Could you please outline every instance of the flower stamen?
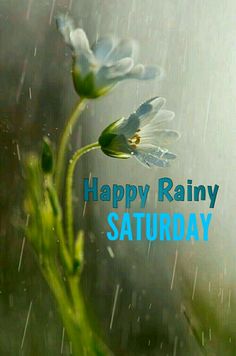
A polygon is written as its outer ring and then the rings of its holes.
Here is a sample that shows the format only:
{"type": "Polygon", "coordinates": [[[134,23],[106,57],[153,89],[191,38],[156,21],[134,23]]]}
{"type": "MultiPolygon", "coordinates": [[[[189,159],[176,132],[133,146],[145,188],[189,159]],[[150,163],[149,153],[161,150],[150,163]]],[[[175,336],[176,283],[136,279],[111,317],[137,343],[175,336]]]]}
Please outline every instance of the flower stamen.
{"type": "MultiPolygon", "coordinates": [[[[139,136],[137,132],[136,132],[134,136],[132,138],[128,139],[128,141],[133,148],[137,148],[136,147],[140,142],[141,141],[141,137],[139,136]]],[[[138,131],[140,131],[139,129],[138,131]]]]}

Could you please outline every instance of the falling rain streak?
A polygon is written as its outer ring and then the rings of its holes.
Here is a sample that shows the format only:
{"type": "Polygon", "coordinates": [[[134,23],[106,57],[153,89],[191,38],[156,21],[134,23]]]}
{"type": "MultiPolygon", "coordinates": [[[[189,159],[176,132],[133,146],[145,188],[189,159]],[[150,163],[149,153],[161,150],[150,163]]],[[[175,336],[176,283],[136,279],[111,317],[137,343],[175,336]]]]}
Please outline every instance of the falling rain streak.
{"type": "Polygon", "coordinates": [[[32,301],[31,300],[29,307],[27,315],[24,329],[23,334],[22,340],[21,343],[21,349],[23,349],[25,339],[28,325],[30,317],[32,305],[32,301]]]}
{"type": "Polygon", "coordinates": [[[110,327],[109,325],[110,330],[112,329],[113,325],[114,317],[116,309],[118,297],[120,285],[118,284],[117,283],[115,294],[114,300],[113,304],[111,317],[110,322],[110,327]]]}

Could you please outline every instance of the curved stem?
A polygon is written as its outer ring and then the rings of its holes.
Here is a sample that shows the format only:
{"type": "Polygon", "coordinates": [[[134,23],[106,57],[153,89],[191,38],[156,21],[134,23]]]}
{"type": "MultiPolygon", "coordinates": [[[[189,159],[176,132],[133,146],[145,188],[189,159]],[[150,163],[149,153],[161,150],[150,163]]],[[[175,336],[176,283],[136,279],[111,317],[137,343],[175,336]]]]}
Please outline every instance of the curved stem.
{"type": "Polygon", "coordinates": [[[66,182],[66,224],[68,239],[69,250],[70,250],[72,257],[74,254],[74,244],[73,223],[73,211],[72,194],[73,180],[73,176],[76,164],[80,157],[86,153],[92,150],[100,147],[99,143],[95,141],[95,143],[85,146],[82,148],[76,151],[69,163],[68,172],[67,171],[66,182]]]}
{"type": "Polygon", "coordinates": [[[56,167],[55,174],[56,189],[58,193],[60,193],[62,186],[64,171],[65,155],[66,149],[70,135],[76,123],[79,116],[83,110],[86,104],[86,99],[82,98],[81,98],[80,102],[77,105],[69,118],[67,122],[60,141],[56,167]]]}

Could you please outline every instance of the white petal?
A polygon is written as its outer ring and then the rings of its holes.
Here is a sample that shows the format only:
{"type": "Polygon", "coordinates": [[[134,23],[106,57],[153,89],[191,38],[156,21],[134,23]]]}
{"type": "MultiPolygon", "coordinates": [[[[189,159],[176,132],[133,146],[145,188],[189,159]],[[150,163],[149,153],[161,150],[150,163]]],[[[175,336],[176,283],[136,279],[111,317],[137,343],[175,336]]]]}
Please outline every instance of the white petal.
{"type": "Polygon", "coordinates": [[[142,64],[137,64],[137,66],[136,64],[130,73],[130,77],[137,79],[138,79],[143,76],[143,74],[145,70],[145,66],[142,64]]]}
{"type": "Polygon", "coordinates": [[[146,133],[154,131],[160,127],[158,126],[164,122],[168,122],[172,120],[175,116],[174,112],[167,110],[160,110],[157,112],[156,113],[154,109],[152,112],[142,118],[140,122],[140,126],[143,135],[146,135],[146,133]]]}
{"type": "Polygon", "coordinates": [[[164,147],[167,145],[171,144],[176,141],[180,138],[180,136],[179,132],[172,130],[167,130],[169,129],[161,130],[157,129],[152,131],[147,132],[146,131],[144,135],[142,132],[140,133],[141,139],[141,144],[149,144],[162,147],[163,146],[164,147]]]}
{"type": "Polygon", "coordinates": [[[140,128],[142,128],[149,124],[156,115],[163,105],[165,105],[166,99],[165,99],[161,97],[155,97],[151,99],[142,104],[133,115],[135,115],[138,117],[140,124],[140,128]]]}
{"type": "Polygon", "coordinates": [[[137,64],[132,70],[129,74],[129,78],[131,79],[148,80],[152,79],[157,78],[161,79],[164,75],[164,71],[160,68],[155,66],[147,66],[147,67],[142,64],[137,64]]]}
{"type": "Polygon", "coordinates": [[[160,159],[171,160],[176,159],[177,155],[173,153],[168,150],[168,149],[148,144],[139,144],[138,147],[138,151],[145,152],[150,154],[160,159]]]}
{"type": "Polygon", "coordinates": [[[135,134],[137,131],[139,127],[139,122],[135,116],[133,116],[128,119],[127,118],[119,128],[119,132],[126,136],[127,139],[132,138],[135,134]]]}
{"type": "Polygon", "coordinates": [[[160,80],[163,77],[164,73],[164,72],[161,68],[154,66],[147,66],[143,68],[145,69],[144,70],[142,74],[138,79],[144,80],[148,80],[153,79],[158,77],[160,80]]]}
{"type": "Polygon", "coordinates": [[[153,98],[148,100],[141,105],[136,111],[136,115],[140,117],[142,120],[142,116],[144,116],[154,113],[156,114],[165,104],[166,103],[166,99],[162,97],[155,97],[153,98]]]}
{"type": "Polygon", "coordinates": [[[114,62],[119,61],[123,58],[130,57],[134,59],[136,57],[138,50],[138,46],[136,42],[130,39],[123,39],[125,40],[121,40],[118,44],[113,50],[110,54],[108,58],[111,63],[116,63],[114,62]]]}
{"type": "Polygon", "coordinates": [[[113,79],[118,78],[125,75],[131,70],[133,66],[133,62],[132,58],[124,58],[119,61],[117,61],[114,65],[108,66],[103,66],[101,69],[102,72],[103,70],[104,76],[108,79],[113,79]]]}
{"type": "Polygon", "coordinates": [[[85,57],[86,57],[86,61],[90,62],[91,63],[96,63],[94,56],[90,48],[89,43],[89,42],[85,33],[82,29],[79,28],[75,29],[74,28],[73,22],[71,18],[67,16],[62,15],[57,17],[57,25],[58,29],[61,33],[63,36],[65,41],[71,48],[72,49],[75,56],[81,56],[80,60],[83,62],[85,57]]]}
{"type": "Polygon", "coordinates": [[[156,166],[163,168],[168,167],[169,165],[169,161],[164,159],[159,159],[161,158],[156,157],[149,153],[136,150],[134,153],[135,158],[140,162],[147,167],[151,167],[156,166]]]}
{"type": "Polygon", "coordinates": [[[160,110],[154,117],[150,124],[151,125],[155,123],[158,124],[165,122],[168,122],[174,119],[175,115],[175,113],[171,111],[167,110],[160,110]]]}
{"type": "Polygon", "coordinates": [[[90,49],[89,42],[85,33],[82,29],[78,28],[70,32],[70,38],[72,45],[76,52],[78,51],[87,52],[91,51],[90,49]]]}
{"type": "Polygon", "coordinates": [[[73,20],[68,16],[63,15],[59,15],[56,19],[56,22],[58,30],[62,35],[66,43],[71,46],[70,34],[72,30],[73,32],[74,27],[73,20]]]}
{"type": "Polygon", "coordinates": [[[114,37],[109,36],[105,37],[99,38],[97,42],[93,45],[92,50],[94,54],[98,61],[103,62],[101,63],[106,63],[106,61],[109,56],[109,55],[115,47],[117,41],[114,37]]]}

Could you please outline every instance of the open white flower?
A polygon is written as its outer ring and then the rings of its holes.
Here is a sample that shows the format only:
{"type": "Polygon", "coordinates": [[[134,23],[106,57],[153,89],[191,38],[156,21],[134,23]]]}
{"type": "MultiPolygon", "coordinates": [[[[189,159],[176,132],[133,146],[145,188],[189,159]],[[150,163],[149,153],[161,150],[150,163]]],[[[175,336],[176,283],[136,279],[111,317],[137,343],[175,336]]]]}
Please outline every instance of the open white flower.
{"type": "Polygon", "coordinates": [[[166,147],[177,140],[181,135],[176,131],[160,128],[160,124],[172,120],[174,117],[174,113],[162,108],[166,101],[164,98],[156,97],[147,101],[140,106],[135,113],[131,114],[128,118],[121,118],[107,127],[102,133],[99,139],[99,143],[103,152],[109,156],[117,158],[125,158],[134,157],[143,164],[148,167],[156,166],[161,167],[166,167],[169,165],[169,161],[175,159],[176,155],[170,152],[166,147]]]}
{"type": "Polygon", "coordinates": [[[137,51],[137,47],[135,42],[129,39],[123,40],[118,40],[113,37],[105,37],[98,39],[91,48],[86,35],[82,28],[75,28],[72,19],[66,15],[62,15],[57,18],[57,25],[58,29],[63,36],[65,41],[70,47],[72,51],[73,61],[72,73],[75,88],[78,94],[83,97],[95,98],[105,94],[110,90],[120,81],[127,79],[135,79],[146,80],[161,76],[161,71],[159,68],[135,63],[135,58],[137,51]]]}

